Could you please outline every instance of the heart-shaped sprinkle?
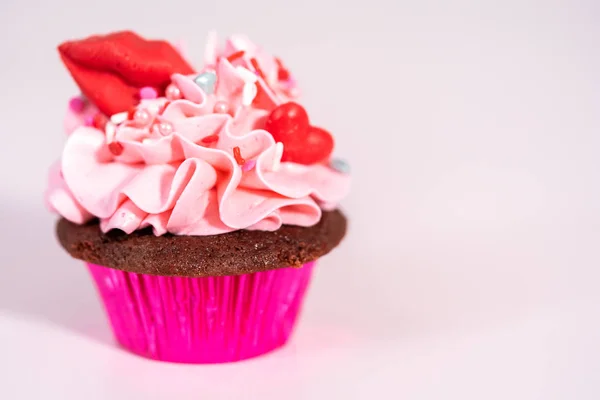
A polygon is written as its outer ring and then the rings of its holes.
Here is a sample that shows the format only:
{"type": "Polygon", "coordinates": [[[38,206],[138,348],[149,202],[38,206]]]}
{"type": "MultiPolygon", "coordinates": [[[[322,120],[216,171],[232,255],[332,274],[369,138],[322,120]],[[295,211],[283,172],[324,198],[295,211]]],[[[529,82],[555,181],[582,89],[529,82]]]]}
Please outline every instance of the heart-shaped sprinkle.
{"type": "Polygon", "coordinates": [[[284,145],[286,146],[282,160],[283,161],[289,161],[307,165],[318,163],[325,160],[331,153],[333,151],[334,143],[332,136],[326,130],[313,126],[309,126],[307,133],[303,140],[300,142],[294,142],[284,145]]]}
{"type": "Polygon", "coordinates": [[[282,142],[284,147],[282,161],[289,161],[308,165],[320,162],[326,159],[332,151],[334,144],[332,136],[326,131],[320,128],[310,125],[308,116],[304,108],[295,102],[289,102],[279,106],[272,111],[265,124],[265,129],[271,133],[277,142],[282,142]]]}
{"type": "Polygon", "coordinates": [[[290,142],[297,141],[305,137],[309,126],[309,118],[304,108],[295,102],[289,102],[276,107],[270,114],[266,122],[265,129],[271,133],[276,141],[286,144],[290,142]]]}
{"type": "Polygon", "coordinates": [[[208,71],[198,75],[194,80],[195,83],[207,94],[212,94],[214,91],[217,78],[216,73],[212,71],[208,71]]]}
{"type": "Polygon", "coordinates": [[[350,166],[345,160],[338,158],[334,158],[330,160],[329,166],[333,169],[341,173],[346,174],[350,173],[350,166]]]}

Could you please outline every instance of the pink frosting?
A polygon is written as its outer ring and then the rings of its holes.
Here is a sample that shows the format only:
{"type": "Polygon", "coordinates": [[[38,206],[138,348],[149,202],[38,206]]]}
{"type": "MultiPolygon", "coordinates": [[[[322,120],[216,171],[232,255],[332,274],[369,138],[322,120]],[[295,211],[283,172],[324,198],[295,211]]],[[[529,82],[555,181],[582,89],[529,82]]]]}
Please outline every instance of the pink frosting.
{"type": "Polygon", "coordinates": [[[321,219],[321,210],[334,208],[349,190],[350,178],[324,164],[306,165],[280,161],[281,152],[270,133],[261,128],[270,111],[294,95],[290,85],[277,80],[277,65],[273,58],[244,38],[233,38],[228,41],[222,54],[209,43],[206,59],[207,69],[216,71],[217,81],[214,93],[206,94],[193,80],[195,76],[173,75],[172,80],[184,97],[165,106],[167,98],[141,100],[140,108],[147,109],[156,121],[171,124],[173,132],[163,136],[155,126],[141,126],[131,119],[116,125],[112,135],[93,127],[84,126],[84,120],[96,112],[90,104],[80,113],[69,110],[65,122],[65,129],[69,135],[61,159],[51,168],[46,200],[51,209],[72,222],[81,223],[99,217],[101,229],[105,232],[116,228],[128,233],[151,225],[156,236],[168,232],[179,235],[212,235],[241,229],[276,230],[283,224],[311,226],[321,219]],[[255,57],[264,75],[257,83],[264,95],[250,106],[244,104],[243,93],[247,82],[236,67],[251,67],[249,57],[255,57]],[[216,101],[226,101],[232,114],[218,114],[213,112],[216,101]],[[246,56],[230,63],[225,57],[241,49],[246,50],[246,56]],[[233,150],[237,146],[243,158],[249,162],[245,168],[237,164],[233,150]],[[107,145],[112,141],[120,143],[123,152],[115,156],[107,145]],[[209,143],[202,139],[216,134],[219,140],[209,143]]]}

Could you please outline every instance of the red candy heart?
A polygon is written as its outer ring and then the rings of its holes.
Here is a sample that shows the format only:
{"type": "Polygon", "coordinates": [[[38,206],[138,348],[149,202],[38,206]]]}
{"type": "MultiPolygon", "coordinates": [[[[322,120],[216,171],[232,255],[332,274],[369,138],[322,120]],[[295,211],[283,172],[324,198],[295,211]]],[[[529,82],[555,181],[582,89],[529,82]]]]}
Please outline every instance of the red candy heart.
{"type": "Polygon", "coordinates": [[[283,161],[288,161],[308,165],[320,162],[326,159],[333,152],[334,142],[332,136],[326,131],[320,128],[310,125],[308,116],[304,108],[295,102],[289,102],[279,106],[273,110],[267,119],[265,129],[271,133],[277,142],[282,142],[284,146],[283,161]]]}
{"type": "Polygon", "coordinates": [[[65,65],[84,94],[100,111],[109,116],[122,111],[127,111],[139,102],[139,89],[145,86],[153,87],[161,94],[170,82],[171,75],[175,73],[190,74],[194,71],[175,49],[168,42],[157,40],[146,40],[131,31],[124,31],[101,36],[93,36],[83,40],[66,42],[57,47],[65,65]]]}
{"type": "Polygon", "coordinates": [[[310,125],[308,116],[304,108],[295,102],[289,102],[276,107],[270,114],[266,122],[266,130],[272,134],[276,141],[281,141],[285,145],[304,138],[310,125]]]}

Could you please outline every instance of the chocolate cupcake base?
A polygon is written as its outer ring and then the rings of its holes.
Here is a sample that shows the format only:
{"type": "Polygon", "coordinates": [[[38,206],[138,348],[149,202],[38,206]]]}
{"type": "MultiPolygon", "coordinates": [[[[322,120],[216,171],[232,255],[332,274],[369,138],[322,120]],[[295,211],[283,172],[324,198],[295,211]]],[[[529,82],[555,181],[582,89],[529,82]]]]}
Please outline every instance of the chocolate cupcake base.
{"type": "Polygon", "coordinates": [[[228,276],[245,274],[289,267],[298,267],[315,260],[326,254],[339,244],[345,234],[347,221],[343,214],[338,210],[323,212],[321,220],[315,226],[305,227],[285,225],[275,232],[241,230],[224,234],[208,236],[177,236],[169,234],[155,237],[150,228],[129,234],[116,230],[105,233],[101,232],[98,221],[79,226],[62,218],[57,224],[57,235],[62,246],[75,258],[94,264],[129,272],[152,275],[189,277],[228,276]]]}

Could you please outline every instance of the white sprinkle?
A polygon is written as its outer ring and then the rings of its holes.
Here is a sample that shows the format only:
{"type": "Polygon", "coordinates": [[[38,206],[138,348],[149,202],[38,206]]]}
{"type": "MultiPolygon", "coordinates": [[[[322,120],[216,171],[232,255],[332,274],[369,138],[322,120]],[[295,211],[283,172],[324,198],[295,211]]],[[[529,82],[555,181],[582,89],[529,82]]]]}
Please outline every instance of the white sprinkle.
{"type": "Polygon", "coordinates": [[[258,78],[255,73],[241,66],[237,66],[239,67],[236,67],[236,70],[242,79],[247,83],[255,83],[258,79],[258,78]]]}
{"type": "Polygon", "coordinates": [[[117,125],[122,123],[126,121],[128,118],[128,113],[126,112],[121,112],[119,113],[113,114],[110,118],[110,119],[112,123],[117,125]]]}
{"type": "Polygon", "coordinates": [[[216,63],[217,57],[218,39],[217,34],[215,30],[211,30],[208,34],[205,47],[204,58],[204,64],[209,65],[216,63]]]}
{"type": "Polygon", "coordinates": [[[255,83],[246,83],[243,88],[242,97],[242,104],[245,106],[250,106],[252,103],[258,92],[257,87],[255,83]]]}
{"type": "Polygon", "coordinates": [[[116,131],[116,125],[110,121],[106,123],[105,130],[107,144],[113,142],[115,137],[116,131]]]}
{"type": "Polygon", "coordinates": [[[236,50],[237,51],[246,51],[248,46],[247,47],[248,39],[243,36],[237,35],[232,35],[229,39],[230,42],[236,50]]]}
{"type": "Polygon", "coordinates": [[[279,170],[283,153],[283,143],[281,142],[277,142],[276,144],[275,151],[275,155],[273,163],[272,170],[273,171],[275,172],[279,170]]]}

